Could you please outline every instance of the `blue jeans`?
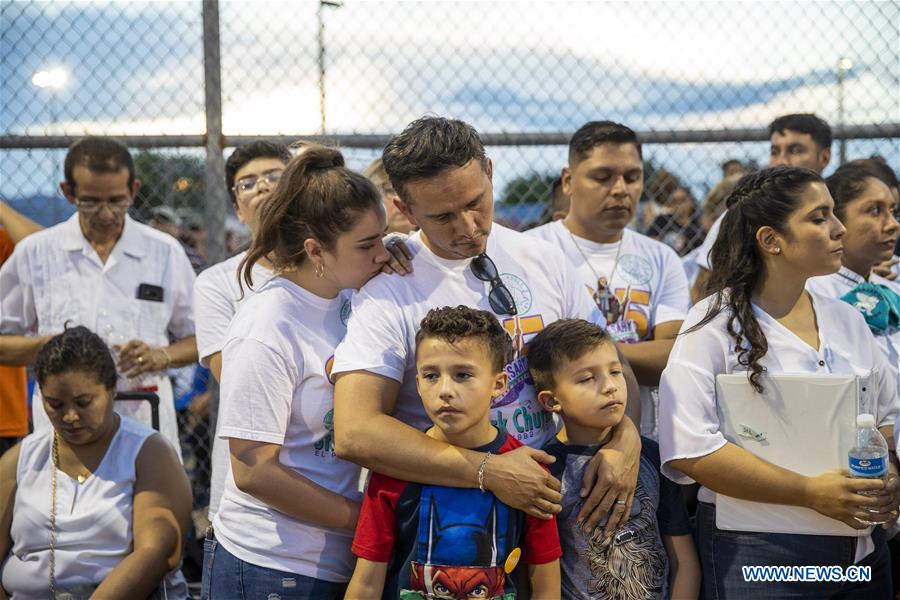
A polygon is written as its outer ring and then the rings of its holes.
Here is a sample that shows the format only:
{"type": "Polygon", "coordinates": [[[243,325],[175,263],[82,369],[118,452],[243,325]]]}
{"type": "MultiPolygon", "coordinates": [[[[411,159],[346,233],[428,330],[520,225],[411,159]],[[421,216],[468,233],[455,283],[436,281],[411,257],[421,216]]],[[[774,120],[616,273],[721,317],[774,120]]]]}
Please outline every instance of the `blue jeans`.
{"type": "Polygon", "coordinates": [[[201,600],[254,600],[258,599],[283,600],[339,600],[343,598],[348,583],[330,582],[301,575],[258,566],[241,560],[227,551],[213,538],[208,537],[204,543],[204,554],[201,595],[201,600]]]}
{"type": "Polygon", "coordinates": [[[873,531],[874,552],[857,564],[871,567],[871,580],[867,582],[748,582],[744,580],[741,566],[838,566],[845,568],[854,564],[856,539],[851,537],[826,536],[732,531],[718,529],[715,525],[715,505],[700,502],[697,510],[695,535],[702,569],[703,584],[702,597],[708,600],[753,598],[780,599],[807,598],[827,599],[891,600],[892,596],[890,560],[883,528],[877,527],[873,531]]]}

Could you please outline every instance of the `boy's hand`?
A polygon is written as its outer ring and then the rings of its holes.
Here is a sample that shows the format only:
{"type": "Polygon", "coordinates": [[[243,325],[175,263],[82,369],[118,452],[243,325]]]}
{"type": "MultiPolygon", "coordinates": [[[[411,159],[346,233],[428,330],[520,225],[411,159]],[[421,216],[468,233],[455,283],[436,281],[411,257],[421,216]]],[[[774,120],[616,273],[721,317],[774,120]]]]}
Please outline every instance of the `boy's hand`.
{"type": "Polygon", "coordinates": [[[525,446],[506,453],[491,456],[485,468],[484,481],[485,487],[495,494],[501,502],[537,518],[548,520],[561,510],[560,483],[541,465],[556,462],[554,457],[542,451],[525,446]]]}
{"type": "Polygon", "coordinates": [[[603,534],[608,536],[629,520],[640,464],[640,438],[635,426],[626,418],[616,428],[616,436],[592,458],[585,472],[582,484],[581,496],[586,498],[576,520],[586,532],[591,532],[608,512],[610,515],[603,534]]]}

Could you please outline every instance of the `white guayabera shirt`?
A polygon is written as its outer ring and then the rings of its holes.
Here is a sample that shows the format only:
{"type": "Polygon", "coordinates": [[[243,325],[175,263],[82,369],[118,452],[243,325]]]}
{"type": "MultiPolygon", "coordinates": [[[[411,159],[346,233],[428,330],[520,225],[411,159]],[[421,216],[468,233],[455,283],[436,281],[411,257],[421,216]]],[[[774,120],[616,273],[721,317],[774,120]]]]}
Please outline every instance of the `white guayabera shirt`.
{"type": "MultiPolygon", "coordinates": [[[[122,344],[133,339],[141,340],[153,347],[170,345],[170,337],[177,340],[194,335],[193,300],[195,274],[181,244],[173,237],[137,222],[127,216],[121,236],[104,265],[81,231],[77,213],[66,221],[22,239],[0,271],[0,334],[45,336],[61,334],[67,326],[84,325],[112,344],[122,344]],[[141,284],[162,288],[162,301],[138,298],[141,284]]],[[[140,376],[140,387],[155,387],[160,398],[160,431],[176,449],[180,448],[171,382],[165,371],[140,376]]],[[[38,388],[33,399],[35,431],[51,427],[43,407],[38,388]]],[[[120,376],[120,391],[126,391],[133,385],[120,376]]]]}

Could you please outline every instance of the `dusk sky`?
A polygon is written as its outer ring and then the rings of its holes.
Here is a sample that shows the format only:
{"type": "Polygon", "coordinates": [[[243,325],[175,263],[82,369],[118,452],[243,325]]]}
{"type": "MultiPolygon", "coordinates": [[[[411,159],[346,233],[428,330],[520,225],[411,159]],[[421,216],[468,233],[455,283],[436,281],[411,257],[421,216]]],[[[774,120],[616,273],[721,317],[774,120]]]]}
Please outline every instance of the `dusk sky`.
{"type": "MultiPolygon", "coordinates": [[[[897,2],[666,3],[466,2],[346,2],[340,8],[324,8],[328,131],[343,133],[392,133],[426,112],[464,118],[483,132],[572,131],[588,119],[608,118],[621,121],[638,130],[740,127],[763,127],[775,116],[787,112],[814,112],[837,124],[837,61],[844,56],[852,62],[844,84],[845,123],[900,122],[900,6],[897,2]]],[[[28,2],[0,1],[0,131],[7,133],[203,133],[202,21],[199,2],[28,2]],[[30,81],[35,71],[56,67],[66,69],[68,82],[56,92],[36,88],[30,81]]],[[[244,2],[223,2],[220,6],[225,134],[314,134],[320,126],[315,2],[244,2]]],[[[765,144],[682,145],[650,146],[649,154],[701,189],[715,183],[720,159],[733,155],[765,162],[765,144]]],[[[49,192],[57,152],[0,151],[0,193],[12,196],[49,192]]],[[[562,166],[564,147],[494,149],[499,182],[530,170],[555,170],[562,166]]],[[[897,166],[900,145],[896,140],[852,142],[848,147],[857,155],[882,152],[897,166]]],[[[351,160],[363,166],[377,151],[351,151],[351,160]]]]}

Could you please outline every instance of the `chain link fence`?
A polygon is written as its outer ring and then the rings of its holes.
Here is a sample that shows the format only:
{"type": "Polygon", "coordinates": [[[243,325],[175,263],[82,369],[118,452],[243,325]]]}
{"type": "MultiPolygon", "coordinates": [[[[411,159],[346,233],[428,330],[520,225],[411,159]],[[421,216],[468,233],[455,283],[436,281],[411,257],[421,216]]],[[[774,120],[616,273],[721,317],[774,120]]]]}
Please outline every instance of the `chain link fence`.
{"type": "MultiPolygon", "coordinates": [[[[84,133],[124,136],[133,149],[143,189],[132,210],[140,221],[167,214],[177,226],[176,234],[211,261],[234,249],[247,234],[231,216],[214,229],[208,215],[229,213],[222,174],[209,159],[211,120],[219,110],[226,156],[239,143],[261,136],[286,141],[324,137],[342,144],[351,167],[362,170],[377,156],[388,136],[429,112],[468,120],[484,134],[494,164],[497,219],[522,229],[546,217],[553,182],[566,162],[567,136],[588,119],[620,120],[642,134],[645,141],[646,186],[637,226],[685,253],[700,242],[710,221],[703,202],[723,177],[723,163],[737,160],[747,171],[767,163],[767,123],[780,114],[812,111],[830,122],[837,135],[830,171],[840,160],[882,155],[895,170],[900,163],[900,6],[895,2],[738,3],[674,2],[365,2],[361,0],[285,2],[50,2],[2,0],[0,10],[0,198],[47,227],[74,212],[58,191],[66,146],[84,133]],[[210,39],[209,18],[218,24],[218,39],[210,39]]],[[[184,436],[200,512],[209,475],[209,433],[202,401],[182,406],[184,436]]]]}

